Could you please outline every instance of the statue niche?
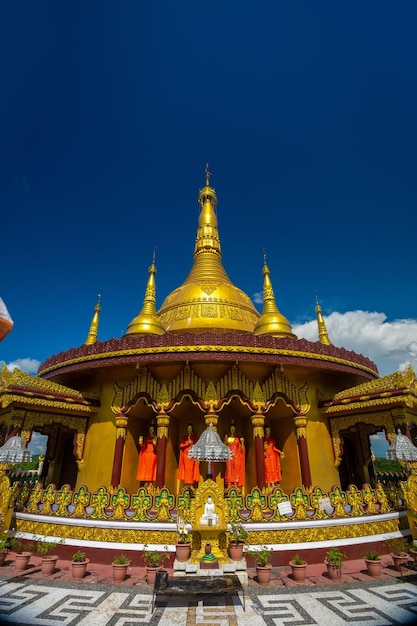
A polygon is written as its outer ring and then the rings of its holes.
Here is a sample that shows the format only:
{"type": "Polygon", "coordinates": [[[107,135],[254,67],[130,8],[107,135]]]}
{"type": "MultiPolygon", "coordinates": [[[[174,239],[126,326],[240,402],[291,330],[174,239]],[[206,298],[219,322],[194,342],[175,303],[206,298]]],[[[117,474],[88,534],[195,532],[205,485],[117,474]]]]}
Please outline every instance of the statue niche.
{"type": "Polygon", "coordinates": [[[219,562],[228,562],[226,539],[226,532],[228,517],[222,490],[217,483],[210,479],[208,479],[199,486],[191,503],[190,512],[190,519],[193,526],[193,542],[191,560],[194,563],[199,562],[205,553],[205,545],[210,542],[212,552],[219,562]]]}

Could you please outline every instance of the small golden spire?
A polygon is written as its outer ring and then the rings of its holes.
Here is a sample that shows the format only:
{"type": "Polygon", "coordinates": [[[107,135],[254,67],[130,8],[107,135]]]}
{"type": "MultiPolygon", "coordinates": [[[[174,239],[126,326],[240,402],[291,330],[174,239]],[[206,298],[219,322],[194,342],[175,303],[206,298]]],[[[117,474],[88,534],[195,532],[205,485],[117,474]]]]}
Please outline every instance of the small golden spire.
{"type": "Polygon", "coordinates": [[[98,334],[99,318],[99,314],[101,309],[100,305],[101,295],[101,289],[98,295],[98,301],[94,309],[94,315],[92,320],[87,338],[84,345],[89,345],[94,344],[97,340],[98,334]]]}
{"type": "Polygon", "coordinates": [[[266,251],[263,249],[264,263],[263,269],[264,283],[263,289],[264,303],[263,310],[261,315],[255,326],[254,331],[254,335],[271,335],[277,337],[288,337],[298,339],[292,331],[290,323],[280,312],[277,306],[270,278],[270,272],[266,262],[266,251]]]}
{"type": "Polygon", "coordinates": [[[317,314],[318,328],[319,342],[325,345],[332,345],[328,335],[326,327],[322,314],[322,310],[319,304],[318,299],[317,293],[315,290],[316,304],[315,310],[317,314]]]}
{"type": "Polygon", "coordinates": [[[156,268],[155,264],[156,248],[154,248],[153,254],[152,263],[148,270],[149,276],[145,293],[143,305],[142,309],[138,315],[131,321],[127,329],[125,336],[130,335],[139,335],[148,334],[161,335],[165,333],[165,329],[162,324],[156,312],[156,289],[155,280],[156,268]]]}

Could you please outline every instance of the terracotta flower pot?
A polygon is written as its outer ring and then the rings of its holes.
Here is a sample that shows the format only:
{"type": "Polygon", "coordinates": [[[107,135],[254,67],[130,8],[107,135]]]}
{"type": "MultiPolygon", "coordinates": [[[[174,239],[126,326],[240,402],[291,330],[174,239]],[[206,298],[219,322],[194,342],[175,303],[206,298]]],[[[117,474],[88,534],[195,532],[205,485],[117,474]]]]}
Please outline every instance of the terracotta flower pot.
{"type": "Polygon", "coordinates": [[[336,581],[340,581],[342,576],[342,570],[341,566],[338,566],[334,565],[326,560],[325,559],[325,563],[327,568],[328,575],[330,579],[336,581]]]}
{"type": "Polygon", "coordinates": [[[56,570],[56,563],[59,557],[54,555],[47,557],[43,557],[41,561],[41,571],[42,575],[47,576],[53,574],[56,570]]]}
{"type": "Polygon", "coordinates": [[[243,557],[243,553],[244,545],[243,543],[235,543],[231,542],[229,545],[229,550],[230,558],[234,561],[241,561],[243,557]]]}
{"type": "Polygon", "coordinates": [[[127,574],[127,570],[130,564],[130,562],[123,564],[112,563],[113,581],[115,582],[123,582],[126,578],[127,574]]]}
{"type": "Polygon", "coordinates": [[[411,548],[410,547],[409,552],[410,554],[414,560],[415,561],[417,561],[417,549],[411,548]]]}
{"type": "Polygon", "coordinates": [[[404,566],[408,559],[408,554],[404,552],[403,553],[397,554],[391,553],[391,556],[396,570],[400,572],[401,572],[401,567],[404,566]]]}
{"type": "Polygon", "coordinates": [[[21,553],[17,553],[15,557],[15,570],[18,571],[24,571],[27,567],[31,556],[31,552],[23,552],[21,553]]]}
{"type": "Polygon", "coordinates": [[[259,584],[265,585],[269,584],[270,580],[272,565],[268,564],[265,566],[256,565],[256,568],[257,580],[259,584]]]}
{"type": "Polygon", "coordinates": [[[161,565],[157,567],[152,567],[146,566],[146,576],[148,585],[153,587],[155,584],[156,572],[162,569],[162,565],[161,565]]]}
{"type": "Polygon", "coordinates": [[[186,562],[189,558],[190,554],[191,544],[189,543],[180,543],[176,544],[176,557],[177,561],[182,562],[186,562]]]}
{"type": "Polygon", "coordinates": [[[75,580],[81,580],[85,576],[88,563],[89,563],[89,559],[85,559],[84,561],[73,561],[71,562],[72,570],[72,578],[75,580]]]}
{"type": "Polygon", "coordinates": [[[371,577],[375,577],[376,578],[381,577],[382,573],[382,560],[380,559],[372,560],[368,559],[364,559],[367,567],[368,573],[371,577]]]}
{"type": "Polygon", "coordinates": [[[307,565],[306,563],[302,564],[297,564],[293,562],[295,561],[290,561],[289,564],[291,566],[293,579],[297,582],[304,582],[306,577],[306,569],[307,565]]]}

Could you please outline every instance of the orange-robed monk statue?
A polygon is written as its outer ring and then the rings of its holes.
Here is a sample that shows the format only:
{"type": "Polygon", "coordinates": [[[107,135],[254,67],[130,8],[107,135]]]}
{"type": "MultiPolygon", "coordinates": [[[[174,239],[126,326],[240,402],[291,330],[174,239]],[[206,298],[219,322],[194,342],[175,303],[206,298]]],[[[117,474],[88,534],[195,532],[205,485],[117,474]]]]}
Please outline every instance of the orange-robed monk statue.
{"type": "Polygon", "coordinates": [[[151,424],[148,435],[144,438],[141,436],[139,437],[140,451],[137,475],[137,480],[148,483],[154,482],[156,478],[157,456],[157,440],[155,426],[151,424]]]}
{"type": "Polygon", "coordinates": [[[230,426],[229,433],[225,437],[224,442],[229,448],[231,452],[231,459],[226,461],[225,480],[226,486],[232,485],[240,487],[244,486],[245,482],[245,452],[244,439],[237,436],[235,430],[235,426],[232,422],[230,426]]]}
{"type": "Polygon", "coordinates": [[[280,483],[282,477],[280,461],[280,458],[284,458],[284,453],[276,447],[275,439],[271,435],[271,428],[268,426],[265,427],[264,446],[264,458],[265,480],[266,484],[275,485],[280,483]]]}
{"type": "Polygon", "coordinates": [[[182,436],[180,444],[180,457],[177,478],[182,481],[187,485],[192,485],[200,480],[199,462],[198,460],[190,459],[188,455],[191,447],[198,441],[198,437],[193,431],[193,426],[190,422],[187,426],[187,434],[182,436]]]}

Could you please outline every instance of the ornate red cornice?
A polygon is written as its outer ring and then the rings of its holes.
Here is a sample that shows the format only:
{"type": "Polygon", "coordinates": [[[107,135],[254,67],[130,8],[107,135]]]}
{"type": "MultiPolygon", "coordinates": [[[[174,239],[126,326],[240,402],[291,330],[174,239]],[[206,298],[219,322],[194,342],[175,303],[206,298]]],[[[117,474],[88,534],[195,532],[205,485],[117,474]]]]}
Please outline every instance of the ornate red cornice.
{"type": "Polygon", "coordinates": [[[192,333],[174,334],[167,334],[160,336],[127,336],[120,339],[111,339],[105,342],[96,342],[91,345],[85,345],[62,352],[49,358],[40,366],[39,375],[46,378],[60,374],[89,369],[98,366],[117,366],[137,362],[138,358],[143,362],[170,362],[175,354],[175,360],[194,362],[204,360],[234,361],[238,360],[271,362],[323,368],[352,373],[361,373],[364,377],[373,378],[378,375],[377,367],[370,359],[348,350],[303,339],[277,338],[270,336],[257,336],[250,334],[225,333],[221,334],[209,333],[196,334],[192,333]]]}

